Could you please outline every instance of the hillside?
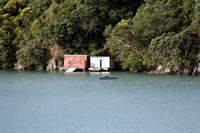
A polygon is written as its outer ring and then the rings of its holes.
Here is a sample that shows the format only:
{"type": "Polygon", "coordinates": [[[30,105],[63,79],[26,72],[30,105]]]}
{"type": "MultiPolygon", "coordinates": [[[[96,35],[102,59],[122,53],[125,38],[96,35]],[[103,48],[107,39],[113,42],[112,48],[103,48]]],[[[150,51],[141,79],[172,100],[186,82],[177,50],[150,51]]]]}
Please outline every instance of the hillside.
{"type": "Polygon", "coordinates": [[[193,73],[198,75],[200,71],[199,65],[200,51],[200,1],[198,0],[135,0],[45,0],[0,0],[0,68],[4,69],[22,66],[23,69],[45,69],[50,63],[56,61],[60,67],[63,62],[63,54],[109,55],[115,58],[121,69],[129,69],[136,72],[147,72],[159,69],[160,72],[175,74],[185,74],[189,75],[193,73]]]}

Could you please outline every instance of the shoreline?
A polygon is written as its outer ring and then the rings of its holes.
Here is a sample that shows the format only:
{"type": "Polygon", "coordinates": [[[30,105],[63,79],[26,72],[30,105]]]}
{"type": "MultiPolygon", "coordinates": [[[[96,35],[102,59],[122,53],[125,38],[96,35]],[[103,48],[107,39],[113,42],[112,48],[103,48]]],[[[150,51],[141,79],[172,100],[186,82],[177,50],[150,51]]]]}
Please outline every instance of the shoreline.
{"type": "MultiPolygon", "coordinates": [[[[139,72],[134,72],[130,70],[118,70],[102,71],[97,71],[100,72],[129,72],[139,74],[157,75],[167,75],[182,76],[200,76],[200,71],[197,70],[199,69],[191,69],[193,70],[189,69],[191,70],[186,69],[188,70],[183,69],[178,71],[170,71],[170,72],[165,70],[165,69],[160,70],[156,69],[152,70],[139,72]]],[[[46,69],[19,69],[13,68],[9,68],[7,69],[0,69],[0,70],[17,71],[39,71],[43,72],[41,71],[48,72],[66,72],[63,70],[59,70],[59,68],[55,69],[48,70],[46,69]]],[[[92,72],[90,71],[74,71],[77,72],[92,72]]],[[[95,70],[94,72],[96,72],[95,70]]]]}

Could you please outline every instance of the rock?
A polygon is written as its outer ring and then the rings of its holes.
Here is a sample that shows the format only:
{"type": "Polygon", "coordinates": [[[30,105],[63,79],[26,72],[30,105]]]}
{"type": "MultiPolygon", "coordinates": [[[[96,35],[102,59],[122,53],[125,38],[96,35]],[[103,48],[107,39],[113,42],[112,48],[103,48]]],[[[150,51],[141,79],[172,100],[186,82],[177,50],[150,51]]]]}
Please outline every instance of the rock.
{"type": "Polygon", "coordinates": [[[200,63],[198,64],[197,73],[200,74],[200,63]]]}
{"type": "Polygon", "coordinates": [[[39,71],[44,71],[45,70],[44,67],[40,67],[36,69],[39,71]]]}
{"type": "Polygon", "coordinates": [[[170,69],[169,68],[165,68],[164,72],[166,73],[170,73],[170,69]]]}
{"type": "Polygon", "coordinates": [[[55,60],[51,60],[49,64],[47,65],[46,70],[49,71],[55,71],[59,68],[58,67],[55,60]]]}
{"type": "Polygon", "coordinates": [[[198,67],[195,67],[193,71],[192,75],[200,75],[200,64],[199,62],[198,67]]]}
{"type": "Polygon", "coordinates": [[[160,66],[156,69],[159,71],[161,71],[163,69],[161,65],[158,65],[160,66]]]}
{"type": "Polygon", "coordinates": [[[23,65],[19,64],[15,64],[14,70],[25,70],[25,67],[23,65]]]}

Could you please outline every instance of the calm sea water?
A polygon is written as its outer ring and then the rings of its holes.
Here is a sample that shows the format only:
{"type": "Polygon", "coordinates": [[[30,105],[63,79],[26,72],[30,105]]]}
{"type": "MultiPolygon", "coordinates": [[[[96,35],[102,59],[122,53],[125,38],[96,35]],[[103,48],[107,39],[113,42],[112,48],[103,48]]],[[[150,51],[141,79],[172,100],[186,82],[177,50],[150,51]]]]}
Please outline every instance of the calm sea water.
{"type": "Polygon", "coordinates": [[[127,72],[95,73],[74,73],[52,72],[20,71],[0,71],[0,133],[200,133],[200,77],[187,76],[173,76],[155,75],[135,74],[127,72]],[[104,75],[113,75],[118,76],[119,79],[115,80],[99,80],[98,77],[104,75]]]}

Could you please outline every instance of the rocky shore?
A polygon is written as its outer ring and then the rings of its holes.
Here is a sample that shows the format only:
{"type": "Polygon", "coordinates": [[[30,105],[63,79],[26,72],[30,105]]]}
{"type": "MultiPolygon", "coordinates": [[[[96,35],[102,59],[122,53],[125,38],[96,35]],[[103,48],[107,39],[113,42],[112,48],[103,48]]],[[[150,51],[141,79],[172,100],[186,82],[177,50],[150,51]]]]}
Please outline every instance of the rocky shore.
{"type": "MultiPolygon", "coordinates": [[[[192,76],[200,76],[200,62],[197,67],[191,68],[187,68],[179,69],[175,67],[171,69],[163,67],[160,65],[156,68],[148,71],[144,71],[143,73],[150,74],[154,74],[171,75],[175,75],[192,76]]],[[[31,70],[48,71],[63,71],[63,70],[59,68],[63,68],[63,66],[59,64],[57,64],[55,60],[51,60],[47,66],[46,67],[42,67],[37,69],[31,68],[26,68],[22,65],[18,64],[19,65],[15,65],[14,70],[31,70]]]]}
{"type": "Polygon", "coordinates": [[[147,72],[144,73],[153,74],[157,74],[172,75],[176,75],[191,76],[200,76],[200,64],[199,62],[198,67],[191,68],[187,68],[179,69],[175,67],[172,69],[167,68],[163,68],[161,65],[156,68],[155,70],[151,70],[147,72]]]}

